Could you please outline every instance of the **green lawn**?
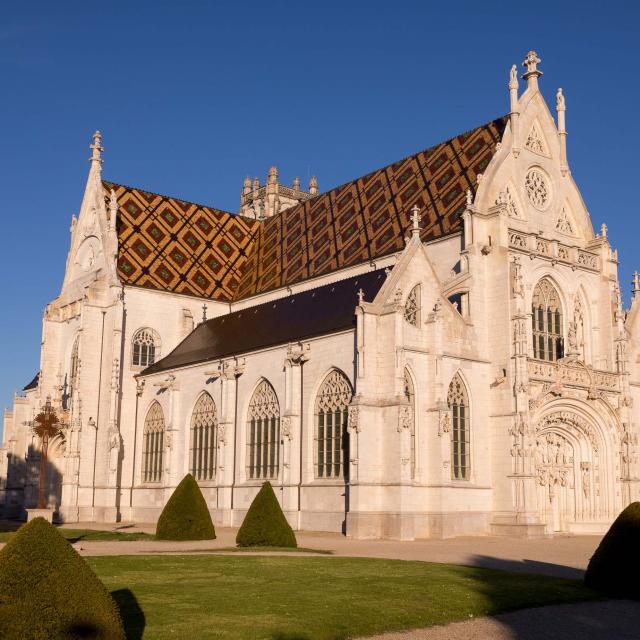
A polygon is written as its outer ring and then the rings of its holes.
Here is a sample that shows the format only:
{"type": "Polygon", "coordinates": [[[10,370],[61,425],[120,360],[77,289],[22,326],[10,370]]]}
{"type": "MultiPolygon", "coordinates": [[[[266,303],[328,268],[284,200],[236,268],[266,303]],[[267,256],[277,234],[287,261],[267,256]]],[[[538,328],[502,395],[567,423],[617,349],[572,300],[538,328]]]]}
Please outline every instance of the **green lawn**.
{"type": "MultiPolygon", "coordinates": [[[[63,535],[70,542],[77,542],[83,540],[100,540],[104,541],[111,540],[127,540],[125,541],[148,539],[154,539],[156,536],[140,532],[130,533],[122,531],[105,531],[85,529],[67,529],[58,527],[57,531],[63,535]]],[[[7,542],[21,523],[17,523],[12,530],[8,530],[0,531],[0,543],[7,542]]]]}
{"type": "Polygon", "coordinates": [[[518,608],[597,598],[579,582],[550,577],[440,564],[361,558],[200,556],[142,556],[92,557],[87,560],[115,596],[123,611],[130,639],[205,639],[334,640],[387,631],[427,626],[518,608]]]}

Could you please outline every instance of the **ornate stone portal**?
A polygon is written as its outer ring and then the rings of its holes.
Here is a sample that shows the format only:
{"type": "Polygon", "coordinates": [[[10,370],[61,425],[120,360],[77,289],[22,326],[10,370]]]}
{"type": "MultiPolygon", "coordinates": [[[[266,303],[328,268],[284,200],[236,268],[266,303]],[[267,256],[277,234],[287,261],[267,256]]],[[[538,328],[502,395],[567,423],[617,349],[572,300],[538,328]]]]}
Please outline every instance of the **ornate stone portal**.
{"type": "Polygon", "coordinates": [[[606,481],[601,469],[600,456],[603,445],[593,424],[576,413],[562,410],[548,414],[537,423],[534,454],[534,470],[537,487],[537,503],[539,516],[549,533],[575,530],[576,526],[597,522],[607,515],[613,497],[606,494],[606,481]]]}

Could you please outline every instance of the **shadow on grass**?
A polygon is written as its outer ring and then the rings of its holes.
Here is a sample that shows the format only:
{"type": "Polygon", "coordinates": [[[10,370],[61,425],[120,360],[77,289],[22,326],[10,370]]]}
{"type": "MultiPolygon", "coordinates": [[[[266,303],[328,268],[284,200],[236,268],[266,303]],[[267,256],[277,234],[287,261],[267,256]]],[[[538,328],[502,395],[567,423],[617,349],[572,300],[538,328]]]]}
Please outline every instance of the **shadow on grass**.
{"type": "Polygon", "coordinates": [[[311,637],[305,634],[294,633],[284,632],[275,632],[270,638],[270,640],[311,640],[311,637]]]}
{"type": "Polygon", "coordinates": [[[121,589],[111,592],[111,595],[115,601],[119,609],[123,622],[127,640],[140,640],[142,639],[146,623],[146,619],[144,613],[135,596],[129,589],[121,589]]]}
{"type": "Polygon", "coordinates": [[[582,580],[584,577],[584,570],[569,566],[526,559],[520,560],[514,560],[482,555],[474,555],[471,566],[482,567],[518,573],[527,573],[558,577],[576,580],[582,580]]]}

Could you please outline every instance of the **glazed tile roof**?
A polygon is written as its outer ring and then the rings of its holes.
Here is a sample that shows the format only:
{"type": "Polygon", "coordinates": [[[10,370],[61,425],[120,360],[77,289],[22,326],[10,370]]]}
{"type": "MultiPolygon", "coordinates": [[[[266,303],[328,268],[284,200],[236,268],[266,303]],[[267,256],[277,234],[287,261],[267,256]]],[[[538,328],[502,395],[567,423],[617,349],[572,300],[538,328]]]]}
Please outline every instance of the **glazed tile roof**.
{"type": "Polygon", "coordinates": [[[119,206],[118,227],[119,246],[117,267],[120,280],[127,284],[221,300],[231,300],[235,295],[247,257],[261,223],[238,215],[194,203],[104,181],[107,200],[111,189],[115,192],[119,206]]]}
{"type": "Polygon", "coordinates": [[[478,174],[483,173],[501,140],[508,118],[502,117],[306,201],[262,222],[219,210],[111,183],[105,182],[106,198],[113,187],[119,203],[119,242],[118,273],[124,283],[221,300],[238,300],[402,250],[406,233],[410,225],[410,210],[415,204],[421,208],[422,240],[432,240],[460,230],[467,188],[475,192],[478,174]]]}

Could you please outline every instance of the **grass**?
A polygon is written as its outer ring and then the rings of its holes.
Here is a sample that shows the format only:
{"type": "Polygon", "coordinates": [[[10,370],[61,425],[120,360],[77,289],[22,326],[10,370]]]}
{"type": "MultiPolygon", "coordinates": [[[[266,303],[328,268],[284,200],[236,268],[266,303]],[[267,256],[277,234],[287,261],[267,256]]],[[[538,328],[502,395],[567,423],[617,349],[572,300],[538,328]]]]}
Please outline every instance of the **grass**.
{"type": "MultiPolygon", "coordinates": [[[[105,531],[86,529],[75,529],[57,528],[58,532],[62,534],[68,541],[72,543],[84,540],[111,541],[130,541],[148,539],[154,539],[155,536],[141,532],[105,531]]],[[[6,530],[0,532],[0,543],[7,542],[21,523],[15,526],[14,530],[6,530]]]]}
{"type": "Polygon", "coordinates": [[[120,603],[130,639],[144,639],[188,638],[199,639],[336,640],[388,631],[422,627],[525,607],[593,599],[599,597],[580,582],[551,577],[460,566],[404,561],[361,558],[219,556],[201,555],[197,556],[132,556],[92,557],[87,560],[120,603]]]}

